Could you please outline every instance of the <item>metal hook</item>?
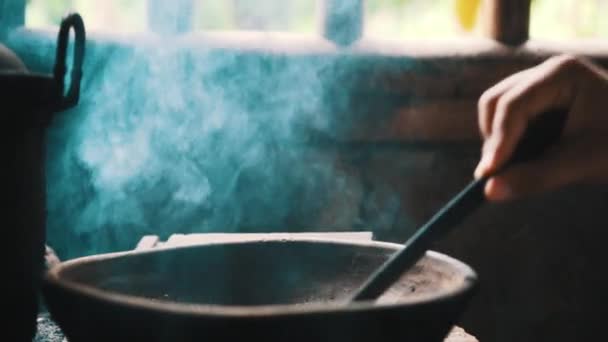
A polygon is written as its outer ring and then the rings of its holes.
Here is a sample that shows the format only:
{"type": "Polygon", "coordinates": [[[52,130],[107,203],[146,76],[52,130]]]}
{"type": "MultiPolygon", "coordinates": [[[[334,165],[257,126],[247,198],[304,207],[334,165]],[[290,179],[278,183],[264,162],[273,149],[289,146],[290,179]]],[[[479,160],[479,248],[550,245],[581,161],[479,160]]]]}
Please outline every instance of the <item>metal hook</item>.
{"type": "Polygon", "coordinates": [[[82,76],[82,66],[84,58],[86,34],[83,20],[79,14],[74,13],[65,17],[62,21],[58,37],[57,46],[56,58],[54,70],[54,77],[59,89],[62,98],[57,109],[62,110],[72,107],[79,101],[80,91],[80,87],[82,76]],[[66,64],[66,59],[70,28],[74,28],[75,38],[74,58],[71,73],[71,84],[67,94],[64,96],[65,85],[64,80],[67,69],[66,64]]]}

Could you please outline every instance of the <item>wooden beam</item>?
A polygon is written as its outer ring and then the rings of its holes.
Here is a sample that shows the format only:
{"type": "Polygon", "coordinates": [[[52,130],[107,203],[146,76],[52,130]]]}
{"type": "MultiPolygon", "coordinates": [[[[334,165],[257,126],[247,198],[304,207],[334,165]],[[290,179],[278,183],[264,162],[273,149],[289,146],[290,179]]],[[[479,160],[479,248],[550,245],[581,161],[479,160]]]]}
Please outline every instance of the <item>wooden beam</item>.
{"type": "Polygon", "coordinates": [[[530,11],[531,0],[485,0],[484,7],[484,30],[488,38],[490,38],[507,45],[519,45],[525,42],[529,39],[529,33],[530,11]]]}
{"type": "MultiPolygon", "coordinates": [[[[509,48],[491,41],[468,41],[459,45],[408,43],[373,41],[360,41],[346,52],[338,47],[323,40],[303,37],[296,39],[291,35],[253,34],[225,34],[199,33],[177,37],[169,42],[146,35],[149,40],[126,39],[116,36],[105,37],[92,33],[89,38],[91,55],[101,62],[117,51],[134,48],[134,40],[143,45],[162,46],[174,44],[195,57],[200,53],[203,60],[213,54],[239,59],[245,63],[230,64],[227,68],[245,68],[262,64],[300,66],[305,70],[317,64],[327,66],[324,70],[326,99],[341,98],[346,101],[329,101],[322,111],[348,125],[338,125],[345,130],[332,133],[332,138],[346,142],[367,143],[473,141],[478,143],[479,135],[476,120],[476,102],[483,91],[510,74],[535,65],[556,54],[567,53],[585,55],[608,68],[608,46],[595,42],[577,42],[549,43],[531,40],[517,48],[509,48]]],[[[52,70],[55,33],[36,30],[16,29],[7,36],[6,45],[18,54],[32,70],[52,70]]],[[[274,72],[281,72],[282,68],[271,68],[267,77],[272,77],[274,72]]]]}
{"type": "Polygon", "coordinates": [[[440,99],[419,104],[398,106],[392,110],[392,114],[376,113],[378,117],[383,116],[387,119],[379,120],[372,114],[366,116],[355,125],[345,138],[347,142],[366,143],[383,143],[392,142],[396,143],[467,142],[480,142],[480,136],[477,124],[477,97],[471,96],[467,98],[454,100],[444,100],[440,99]]]}
{"type": "Polygon", "coordinates": [[[363,33],[364,11],[364,0],[321,0],[318,7],[320,10],[320,20],[322,35],[327,39],[341,46],[345,46],[350,45],[360,39],[363,33]]]}

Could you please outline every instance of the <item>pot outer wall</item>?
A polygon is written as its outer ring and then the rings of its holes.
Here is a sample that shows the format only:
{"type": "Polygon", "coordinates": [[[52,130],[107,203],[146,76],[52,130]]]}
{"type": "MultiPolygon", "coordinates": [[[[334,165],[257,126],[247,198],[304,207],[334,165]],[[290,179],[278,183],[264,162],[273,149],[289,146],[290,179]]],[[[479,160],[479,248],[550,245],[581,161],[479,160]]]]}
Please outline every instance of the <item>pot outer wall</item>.
{"type": "MultiPolygon", "coordinates": [[[[11,323],[3,329],[3,334],[16,337],[15,341],[30,340],[34,337],[39,303],[38,299],[41,276],[44,264],[45,238],[45,193],[44,170],[44,131],[43,127],[17,128],[4,126],[1,141],[3,172],[3,192],[1,210],[4,235],[8,242],[4,244],[4,266],[7,271],[3,280],[6,295],[3,310],[7,314],[11,316],[11,323]]],[[[34,112],[24,113],[13,107],[11,115],[38,115],[34,112]]]]}
{"type": "Polygon", "coordinates": [[[0,149],[2,184],[2,203],[0,207],[4,237],[2,259],[5,270],[2,286],[4,296],[3,311],[10,316],[9,324],[2,328],[2,336],[8,336],[15,341],[31,341],[36,331],[36,321],[39,308],[39,293],[44,265],[46,208],[45,155],[45,133],[50,115],[50,100],[55,94],[51,78],[28,75],[20,61],[8,50],[0,45],[0,71],[11,71],[0,75],[0,101],[3,105],[1,110],[0,139],[0,149]]]}
{"type": "Polygon", "coordinates": [[[331,313],[309,314],[305,316],[289,315],[262,317],[245,317],[193,316],[167,311],[159,312],[100,301],[94,298],[71,293],[60,287],[50,284],[44,284],[45,292],[51,313],[70,341],[76,342],[111,341],[149,341],[154,342],[177,341],[229,341],[262,339],[269,342],[290,341],[316,341],[363,342],[395,339],[401,341],[442,342],[453,326],[459,312],[469,299],[468,295],[437,302],[414,309],[402,307],[397,307],[361,312],[338,311],[331,313]]]}

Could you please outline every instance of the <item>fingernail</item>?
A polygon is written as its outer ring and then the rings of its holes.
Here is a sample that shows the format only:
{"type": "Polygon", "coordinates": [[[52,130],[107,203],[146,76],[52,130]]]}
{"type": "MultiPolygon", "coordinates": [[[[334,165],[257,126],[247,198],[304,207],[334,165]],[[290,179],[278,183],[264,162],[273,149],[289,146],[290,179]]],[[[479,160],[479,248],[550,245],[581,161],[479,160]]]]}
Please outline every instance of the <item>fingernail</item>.
{"type": "Polygon", "coordinates": [[[474,171],[474,177],[477,178],[481,178],[483,175],[484,171],[483,158],[479,163],[474,171]]]}
{"type": "Polygon", "coordinates": [[[480,178],[484,175],[487,170],[489,162],[490,157],[486,152],[482,157],[474,172],[474,174],[476,178],[480,178]]]}
{"type": "Polygon", "coordinates": [[[474,174],[476,178],[480,178],[486,174],[492,163],[492,159],[494,158],[495,148],[496,142],[495,144],[495,139],[488,139],[484,144],[482,148],[482,156],[480,161],[476,169],[474,174]]]}
{"type": "Polygon", "coordinates": [[[474,177],[477,179],[481,178],[483,174],[483,168],[481,164],[482,163],[478,164],[478,165],[474,171],[474,177]]]}
{"type": "Polygon", "coordinates": [[[500,178],[492,178],[488,183],[488,187],[489,197],[495,200],[505,200],[510,198],[514,194],[511,188],[505,181],[500,178]]]}

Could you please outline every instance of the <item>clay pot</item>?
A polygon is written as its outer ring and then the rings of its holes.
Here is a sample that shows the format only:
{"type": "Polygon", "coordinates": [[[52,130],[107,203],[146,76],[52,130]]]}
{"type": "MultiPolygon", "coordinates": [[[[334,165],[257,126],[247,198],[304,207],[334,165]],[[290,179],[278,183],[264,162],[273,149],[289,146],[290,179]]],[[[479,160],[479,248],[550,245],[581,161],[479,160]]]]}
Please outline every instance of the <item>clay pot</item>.
{"type": "Polygon", "coordinates": [[[269,237],[250,241],[206,243],[191,246],[169,247],[84,257],[60,263],[52,267],[45,278],[44,294],[52,316],[72,342],[109,341],[230,341],[262,339],[267,342],[282,341],[380,341],[385,340],[431,342],[441,342],[465,309],[477,286],[477,274],[466,265],[443,254],[430,252],[377,301],[350,303],[348,298],[376,268],[399,248],[398,244],[378,242],[351,242],[328,239],[293,238],[287,239],[269,237]]]}

